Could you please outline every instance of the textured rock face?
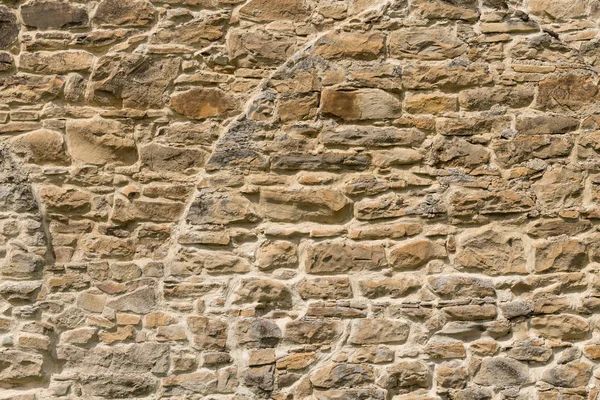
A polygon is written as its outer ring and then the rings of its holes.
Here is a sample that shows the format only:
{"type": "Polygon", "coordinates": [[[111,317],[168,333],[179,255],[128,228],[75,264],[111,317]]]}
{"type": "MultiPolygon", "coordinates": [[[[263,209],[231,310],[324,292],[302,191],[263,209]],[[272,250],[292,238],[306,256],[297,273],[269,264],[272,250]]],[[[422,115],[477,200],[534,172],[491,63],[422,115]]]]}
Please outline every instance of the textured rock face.
{"type": "Polygon", "coordinates": [[[0,14],[0,400],[93,399],[238,400],[600,400],[600,233],[600,119],[598,1],[590,0],[2,0],[0,14]]]}

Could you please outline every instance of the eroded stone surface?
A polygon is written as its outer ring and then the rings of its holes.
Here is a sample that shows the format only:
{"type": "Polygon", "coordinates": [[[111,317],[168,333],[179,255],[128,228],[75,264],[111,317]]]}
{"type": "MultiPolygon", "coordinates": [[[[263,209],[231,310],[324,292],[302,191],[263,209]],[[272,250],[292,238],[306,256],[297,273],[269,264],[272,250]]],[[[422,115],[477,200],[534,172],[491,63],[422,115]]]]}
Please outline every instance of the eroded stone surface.
{"type": "Polygon", "coordinates": [[[286,400],[486,400],[497,399],[581,400],[597,398],[599,289],[600,145],[598,7],[592,0],[417,0],[131,0],[5,0],[0,13],[0,400],[151,398],[155,399],[286,400]]]}

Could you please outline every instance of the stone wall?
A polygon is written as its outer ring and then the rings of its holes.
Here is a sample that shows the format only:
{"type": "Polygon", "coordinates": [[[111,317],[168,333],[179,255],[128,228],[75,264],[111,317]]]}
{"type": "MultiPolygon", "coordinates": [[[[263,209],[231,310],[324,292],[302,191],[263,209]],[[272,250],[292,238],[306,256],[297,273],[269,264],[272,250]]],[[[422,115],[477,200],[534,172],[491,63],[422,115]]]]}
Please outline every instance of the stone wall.
{"type": "Polygon", "coordinates": [[[0,5],[0,338],[0,400],[86,399],[345,400],[489,400],[493,399],[598,400],[600,347],[600,125],[598,0],[8,0],[0,5]]]}

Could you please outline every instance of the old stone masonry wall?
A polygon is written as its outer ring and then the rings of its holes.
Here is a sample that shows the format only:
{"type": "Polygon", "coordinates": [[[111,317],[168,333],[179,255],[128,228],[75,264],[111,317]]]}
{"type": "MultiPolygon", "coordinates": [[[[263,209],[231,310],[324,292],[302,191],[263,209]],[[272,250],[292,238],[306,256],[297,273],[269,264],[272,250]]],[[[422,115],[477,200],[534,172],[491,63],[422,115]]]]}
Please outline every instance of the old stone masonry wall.
{"type": "Polygon", "coordinates": [[[598,0],[0,0],[0,400],[90,399],[317,400],[600,400],[600,45],[598,0]]]}

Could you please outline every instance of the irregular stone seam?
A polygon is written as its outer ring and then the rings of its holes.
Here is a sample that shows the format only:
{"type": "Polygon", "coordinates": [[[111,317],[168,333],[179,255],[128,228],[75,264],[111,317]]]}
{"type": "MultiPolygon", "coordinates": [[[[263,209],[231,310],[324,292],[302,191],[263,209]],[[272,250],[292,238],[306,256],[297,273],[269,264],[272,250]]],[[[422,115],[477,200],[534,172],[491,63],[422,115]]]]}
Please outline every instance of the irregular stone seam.
{"type": "MultiPolygon", "coordinates": [[[[226,136],[230,128],[247,117],[252,107],[265,91],[268,82],[276,75],[290,68],[303,57],[310,52],[315,43],[323,37],[347,25],[353,20],[358,18],[362,19],[368,16],[380,16],[397,0],[385,0],[384,2],[375,5],[357,15],[351,16],[341,22],[329,30],[323,32],[307,43],[298,51],[285,61],[278,67],[272,71],[268,77],[264,78],[254,91],[255,92],[248,100],[243,107],[243,111],[233,118],[231,122],[227,125],[217,140],[215,141],[211,153],[206,158],[208,161],[218,147],[222,138],[226,136]]],[[[172,238],[172,243],[165,258],[165,263],[168,265],[174,260],[178,250],[182,246],[178,244],[179,238],[186,228],[186,216],[189,212],[194,201],[198,195],[198,190],[189,198],[181,218],[174,230],[172,238]]],[[[343,328],[343,332],[340,336],[337,342],[333,344],[330,352],[325,355],[321,354],[319,359],[307,370],[305,376],[310,377],[314,371],[323,366],[337,354],[341,351],[349,336],[351,321],[346,321],[343,328]]],[[[300,379],[291,386],[286,389],[291,392],[304,381],[300,379]]],[[[204,171],[199,173],[196,182],[197,185],[207,173],[204,171]]],[[[158,288],[161,295],[164,290],[164,279],[158,288]]]]}

